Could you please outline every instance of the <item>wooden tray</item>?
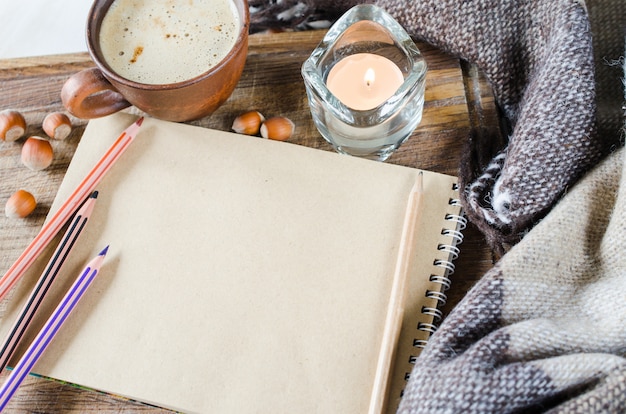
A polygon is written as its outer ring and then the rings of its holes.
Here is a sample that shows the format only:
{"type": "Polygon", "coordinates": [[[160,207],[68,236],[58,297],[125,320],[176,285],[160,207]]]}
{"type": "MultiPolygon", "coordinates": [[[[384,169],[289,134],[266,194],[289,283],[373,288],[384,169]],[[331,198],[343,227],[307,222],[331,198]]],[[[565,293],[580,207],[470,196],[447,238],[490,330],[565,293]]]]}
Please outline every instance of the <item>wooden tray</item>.
{"type": "MultiPolygon", "coordinates": [[[[443,53],[424,43],[417,43],[428,64],[424,113],[422,122],[410,138],[387,162],[456,175],[464,146],[471,128],[480,127],[498,132],[497,110],[488,84],[475,67],[443,53]]],[[[229,131],[234,118],[244,111],[255,109],[267,116],[286,116],[296,123],[295,137],[290,142],[331,151],[332,147],[323,140],[313,124],[300,71],[301,65],[322,38],[324,31],[251,35],[248,58],[242,79],[230,99],[212,116],[191,123],[196,125],[229,131]]],[[[67,140],[54,142],[55,160],[47,170],[33,173],[20,163],[21,140],[13,143],[0,143],[0,201],[3,205],[12,193],[21,188],[31,191],[38,200],[38,208],[27,219],[8,219],[0,214],[0,274],[4,273],[39,231],[83,132],[86,121],[73,118],[75,129],[67,140]]],[[[27,134],[44,136],[41,126],[43,118],[50,112],[64,110],[59,97],[61,86],[71,74],[94,65],[86,53],[5,60],[0,60],[0,109],[16,109],[24,114],[29,125],[27,134]]],[[[48,412],[83,413],[130,412],[155,413],[168,411],[69,385],[29,376],[8,405],[11,412],[48,412]]],[[[465,231],[465,240],[461,246],[461,255],[456,262],[457,270],[453,277],[453,288],[447,292],[448,302],[443,310],[447,313],[492,264],[491,254],[478,230],[470,225],[465,231]]],[[[4,314],[10,295],[0,305],[0,315],[4,314]]],[[[140,113],[131,107],[130,112],[140,113]]],[[[0,380],[7,376],[5,371],[0,380]]]]}

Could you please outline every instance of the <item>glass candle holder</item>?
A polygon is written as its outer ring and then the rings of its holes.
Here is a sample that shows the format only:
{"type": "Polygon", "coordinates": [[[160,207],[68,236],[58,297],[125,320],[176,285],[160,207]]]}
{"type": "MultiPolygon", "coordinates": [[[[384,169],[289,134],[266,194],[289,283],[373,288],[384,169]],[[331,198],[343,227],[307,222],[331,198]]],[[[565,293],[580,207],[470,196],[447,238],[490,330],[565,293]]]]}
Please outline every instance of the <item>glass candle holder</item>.
{"type": "Polygon", "coordinates": [[[416,45],[400,24],[381,8],[367,4],[353,7],[331,27],[324,38],[302,66],[302,74],[314,123],[324,139],[332,145],[337,152],[381,161],[386,160],[411,134],[421,121],[424,102],[426,63],[416,45]]]}

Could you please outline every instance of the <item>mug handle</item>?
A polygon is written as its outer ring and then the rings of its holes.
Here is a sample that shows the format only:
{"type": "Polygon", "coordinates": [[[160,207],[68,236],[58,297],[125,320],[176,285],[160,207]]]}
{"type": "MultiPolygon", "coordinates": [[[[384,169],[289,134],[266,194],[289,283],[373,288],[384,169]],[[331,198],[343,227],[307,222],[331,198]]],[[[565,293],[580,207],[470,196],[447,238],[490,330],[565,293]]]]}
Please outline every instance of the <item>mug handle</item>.
{"type": "Polygon", "coordinates": [[[64,107],[73,115],[82,119],[89,119],[101,117],[114,113],[131,105],[119,92],[104,76],[98,68],[85,69],[72,75],[64,84],[61,91],[61,97],[64,107]]]}

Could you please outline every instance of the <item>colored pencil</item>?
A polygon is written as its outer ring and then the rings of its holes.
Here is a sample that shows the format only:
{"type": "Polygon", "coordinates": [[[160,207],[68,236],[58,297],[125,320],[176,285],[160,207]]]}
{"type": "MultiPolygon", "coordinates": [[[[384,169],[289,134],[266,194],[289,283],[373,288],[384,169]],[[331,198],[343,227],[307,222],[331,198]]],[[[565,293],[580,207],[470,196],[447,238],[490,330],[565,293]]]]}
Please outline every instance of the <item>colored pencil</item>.
{"type": "Polygon", "coordinates": [[[22,357],[11,372],[0,389],[0,412],[4,409],[11,398],[23,380],[30,372],[33,367],[45,350],[60,328],[83,295],[97,274],[101,266],[108,249],[108,245],[94,258],[90,261],[75,281],[36,337],[22,357]]]}
{"type": "Polygon", "coordinates": [[[2,300],[19,279],[76,211],[80,205],[95,188],[105,174],[113,165],[134,139],[144,119],[140,118],[123,132],[82,181],[70,196],[58,210],[43,226],[39,233],[0,280],[0,300],[2,300]]]}
{"type": "Polygon", "coordinates": [[[374,381],[373,391],[370,402],[369,413],[381,413],[385,403],[385,398],[387,394],[389,375],[402,325],[408,280],[411,272],[411,266],[412,260],[415,255],[415,240],[422,209],[421,205],[423,193],[423,172],[417,172],[408,200],[402,230],[390,297],[380,351],[374,381]]]}
{"type": "Polygon", "coordinates": [[[0,372],[4,369],[15,351],[45,296],[56,277],[60,271],[71,250],[84,228],[92,212],[98,195],[97,191],[94,191],[83,205],[78,211],[74,217],[34,288],[21,312],[10,331],[0,350],[0,372]]]}

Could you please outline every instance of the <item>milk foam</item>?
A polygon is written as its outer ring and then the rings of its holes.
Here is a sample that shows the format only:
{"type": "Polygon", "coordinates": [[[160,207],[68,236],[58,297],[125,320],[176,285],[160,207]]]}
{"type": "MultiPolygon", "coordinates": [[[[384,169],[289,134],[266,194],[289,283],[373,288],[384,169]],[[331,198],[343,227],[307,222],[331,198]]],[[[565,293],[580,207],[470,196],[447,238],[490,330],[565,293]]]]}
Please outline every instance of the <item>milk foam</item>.
{"type": "Polygon", "coordinates": [[[241,25],[237,11],[231,0],[169,0],[165,1],[143,0],[115,0],[103,20],[100,32],[100,46],[104,57],[110,68],[124,78],[146,84],[163,84],[180,82],[197,76],[205,72],[220,62],[234,46],[241,25]]]}

